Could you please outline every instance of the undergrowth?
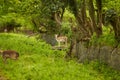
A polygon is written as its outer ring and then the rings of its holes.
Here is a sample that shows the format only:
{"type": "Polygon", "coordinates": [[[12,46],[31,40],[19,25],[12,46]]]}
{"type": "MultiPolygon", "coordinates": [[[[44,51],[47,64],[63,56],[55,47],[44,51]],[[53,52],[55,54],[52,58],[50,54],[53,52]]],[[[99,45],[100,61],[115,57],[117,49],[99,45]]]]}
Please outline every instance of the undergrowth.
{"type": "Polygon", "coordinates": [[[66,61],[64,58],[65,53],[64,51],[52,50],[50,45],[47,44],[43,41],[42,40],[38,41],[33,37],[29,37],[29,39],[27,36],[19,34],[6,33],[2,33],[1,35],[0,33],[0,48],[2,48],[4,50],[14,50],[18,51],[20,55],[19,59],[15,61],[13,60],[7,60],[7,64],[4,64],[1,57],[0,58],[0,70],[5,77],[10,80],[120,80],[120,74],[119,72],[112,69],[107,66],[96,61],[91,62],[86,64],[78,63],[74,60],[66,61]]]}
{"type": "Polygon", "coordinates": [[[107,27],[103,26],[103,31],[102,35],[99,36],[99,39],[95,33],[94,33],[91,39],[91,45],[95,45],[108,46],[114,46],[116,44],[116,40],[115,39],[113,30],[111,31],[110,32],[110,28],[107,28],[111,26],[109,26],[107,27]]]}

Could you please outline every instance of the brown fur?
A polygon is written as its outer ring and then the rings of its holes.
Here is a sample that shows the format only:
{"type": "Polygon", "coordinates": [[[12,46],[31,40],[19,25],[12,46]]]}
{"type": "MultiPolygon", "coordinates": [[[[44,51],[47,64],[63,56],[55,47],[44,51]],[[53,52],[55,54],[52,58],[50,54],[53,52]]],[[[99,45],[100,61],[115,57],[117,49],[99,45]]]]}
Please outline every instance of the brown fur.
{"type": "Polygon", "coordinates": [[[60,47],[60,43],[63,42],[65,42],[66,47],[67,45],[67,37],[65,36],[58,36],[56,33],[55,38],[58,43],[59,48],[60,47]]]}
{"type": "Polygon", "coordinates": [[[4,62],[6,63],[6,61],[8,58],[16,60],[17,58],[18,60],[19,54],[19,53],[13,50],[6,50],[4,51],[0,50],[0,52],[2,56],[4,62]]]}

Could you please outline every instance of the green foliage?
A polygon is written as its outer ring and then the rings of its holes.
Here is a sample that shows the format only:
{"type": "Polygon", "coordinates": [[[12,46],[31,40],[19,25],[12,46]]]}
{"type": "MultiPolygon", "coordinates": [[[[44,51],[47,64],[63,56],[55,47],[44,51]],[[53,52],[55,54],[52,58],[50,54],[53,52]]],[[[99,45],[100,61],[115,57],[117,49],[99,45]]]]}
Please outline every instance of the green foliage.
{"type": "Polygon", "coordinates": [[[29,28],[33,28],[33,26],[31,22],[30,23],[30,18],[28,17],[24,17],[18,14],[14,13],[9,13],[5,15],[1,15],[0,20],[0,27],[8,27],[6,26],[11,27],[20,27],[29,28]]]}
{"type": "MultiPolygon", "coordinates": [[[[39,28],[43,27],[44,25],[44,27],[47,31],[51,33],[52,32],[58,32],[59,28],[57,31],[56,28],[58,28],[58,27],[55,20],[54,19],[54,15],[52,15],[56,12],[62,13],[63,10],[67,4],[67,0],[66,2],[64,2],[60,0],[44,0],[46,1],[42,0],[10,0],[6,2],[7,1],[2,0],[1,2],[0,0],[1,4],[1,14],[2,12],[4,13],[0,15],[1,16],[0,19],[1,19],[0,22],[2,26],[5,23],[9,22],[14,19],[16,23],[20,23],[23,27],[32,27],[32,29],[36,29],[39,30],[39,28]],[[35,26],[34,23],[32,21],[33,19],[35,23],[35,26]]],[[[69,13],[67,10],[67,14],[64,15],[68,18],[70,17],[68,16],[73,17],[73,15],[69,14],[69,13]]],[[[66,26],[67,23],[65,23],[65,26],[66,26]]],[[[64,25],[64,23],[62,24],[64,25]]],[[[62,27],[64,28],[66,27],[64,27],[62,27]]],[[[68,19],[67,20],[68,22],[68,19]]]]}
{"type": "Polygon", "coordinates": [[[41,1],[39,0],[8,0],[10,1],[1,0],[0,3],[1,7],[0,5],[0,13],[1,11],[0,15],[1,13],[0,17],[0,21],[1,25],[2,25],[7,22],[10,22],[11,20],[15,20],[16,23],[20,23],[20,25],[24,26],[22,27],[32,28],[34,29],[33,23],[31,23],[31,18],[33,18],[38,17],[38,13],[40,15],[41,10],[40,12],[41,1]]]}
{"type": "Polygon", "coordinates": [[[114,9],[118,12],[120,12],[120,4],[119,6],[120,0],[104,0],[103,2],[103,6],[107,7],[107,9],[114,9]]]}
{"type": "Polygon", "coordinates": [[[66,10],[63,16],[64,16],[61,27],[60,34],[66,35],[66,36],[70,38],[72,34],[71,29],[72,24],[73,24],[77,23],[75,21],[75,19],[74,15],[67,10],[66,10]],[[70,23],[70,19],[72,19],[72,23],[70,23]]]}
{"type": "Polygon", "coordinates": [[[96,35],[97,34],[93,34],[91,41],[91,44],[96,45],[100,44],[102,46],[114,46],[116,42],[116,39],[115,41],[113,30],[112,32],[110,28],[112,27],[110,26],[105,27],[107,26],[103,26],[103,34],[99,37],[101,38],[97,38],[96,35]]]}
{"type": "Polygon", "coordinates": [[[27,54],[38,53],[36,54],[40,53],[42,53],[40,54],[44,53],[44,50],[42,48],[50,49],[50,46],[49,45],[45,45],[44,46],[45,42],[41,42],[40,44],[40,42],[35,40],[35,38],[30,38],[30,40],[27,36],[19,35],[19,36],[14,34],[10,34],[10,35],[6,33],[7,34],[1,34],[1,39],[0,44],[4,43],[2,42],[4,41],[6,42],[2,45],[0,45],[0,48],[7,49],[12,49],[17,51],[21,53],[22,55],[22,53],[26,53],[27,51],[27,54]],[[5,36],[7,37],[4,37],[5,36]]]}
{"type": "Polygon", "coordinates": [[[18,80],[16,79],[25,80],[89,80],[118,80],[120,79],[119,74],[120,76],[120,73],[109,68],[107,67],[109,66],[105,66],[102,64],[97,63],[99,62],[92,62],[89,64],[84,64],[78,63],[75,61],[74,60],[66,61],[63,58],[65,54],[65,51],[51,50],[51,46],[42,41],[43,40],[38,41],[33,37],[28,38],[27,36],[18,34],[14,34],[10,33],[8,34],[3,33],[5,34],[0,34],[0,48],[4,49],[2,50],[10,49],[18,51],[20,55],[19,59],[15,61],[13,60],[8,59],[7,62],[7,64],[3,64],[1,56],[0,59],[0,70],[4,76],[10,80],[18,80]]]}
{"type": "Polygon", "coordinates": [[[105,64],[105,63],[97,61],[92,61],[90,64],[91,67],[92,65],[92,69],[97,71],[98,73],[98,75],[103,76],[104,79],[107,80],[119,80],[120,78],[120,73],[119,72],[114,70],[115,69],[109,68],[108,69],[108,65],[105,64]],[[112,75],[111,76],[111,74],[112,74],[112,75]]]}
{"type": "Polygon", "coordinates": [[[70,37],[71,36],[71,32],[70,23],[68,22],[63,22],[62,25],[61,32],[60,30],[61,34],[66,35],[70,37]]]}

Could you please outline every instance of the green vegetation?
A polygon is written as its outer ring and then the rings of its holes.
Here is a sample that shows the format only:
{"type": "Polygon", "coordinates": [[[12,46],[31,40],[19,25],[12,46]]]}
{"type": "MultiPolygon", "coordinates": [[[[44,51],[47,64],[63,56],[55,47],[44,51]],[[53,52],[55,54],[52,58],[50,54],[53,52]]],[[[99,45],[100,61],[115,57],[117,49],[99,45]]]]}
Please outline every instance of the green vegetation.
{"type": "Polygon", "coordinates": [[[96,34],[93,35],[91,40],[91,44],[95,45],[100,44],[102,46],[114,46],[116,41],[114,37],[114,34],[112,30],[111,32],[109,28],[106,28],[111,26],[104,27],[106,26],[103,26],[103,36],[102,34],[99,39],[98,37],[97,39],[96,34]]]}
{"type": "MultiPolygon", "coordinates": [[[[0,56],[0,80],[5,78],[12,80],[120,80],[120,73],[112,69],[106,65],[102,63],[95,61],[91,61],[93,62],[83,60],[83,63],[76,62],[81,59],[82,50],[84,46],[86,50],[83,56],[87,51],[86,47],[90,49],[95,46],[100,48],[107,46],[113,48],[115,53],[119,50],[120,44],[119,46],[120,40],[120,0],[0,0],[0,49],[7,50],[14,50],[18,51],[20,55],[19,59],[15,61],[8,59],[7,64],[4,64],[0,56]],[[65,59],[66,53],[65,51],[52,50],[52,46],[48,44],[47,45],[45,41],[41,40],[39,36],[44,36],[44,34],[53,37],[54,34],[64,35],[68,37],[68,43],[69,45],[67,49],[68,58],[69,60],[65,59]],[[35,37],[29,37],[22,34],[30,35],[28,36],[39,34],[35,37]],[[71,58],[72,55],[78,60],[72,60],[75,58],[71,58]],[[85,45],[81,46],[82,41],[85,45]],[[38,38],[36,41],[36,37],[38,38]]],[[[115,60],[118,60],[113,67],[119,63],[120,65],[119,55],[115,60]]],[[[107,60],[114,61],[114,59],[110,58],[108,56],[107,60]]],[[[111,53],[109,56],[114,57],[115,54],[111,53]]],[[[53,41],[50,37],[50,44],[53,41]]]]}
{"type": "Polygon", "coordinates": [[[64,58],[65,53],[64,51],[52,50],[50,45],[46,44],[45,42],[41,40],[37,41],[34,37],[30,37],[28,38],[27,36],[19,34],[7,33],[1,33],[0,36],[0,48],[4,49],[2,50],[7,50],[9,49],[18,51],[20,55],[19,59],[15,61],[13,60],[8,59],[7,61],[7,65],[2,62],[2,58],[0,56],[0,75],[4,75],[7,79],[14,80],[120,80],[120,73],[112,69],[105,65],[94,61],[94,62],[87,63],[81,64],[83,63],[77,63],[77,62],[73,60],[67,61],[64,58]]]}

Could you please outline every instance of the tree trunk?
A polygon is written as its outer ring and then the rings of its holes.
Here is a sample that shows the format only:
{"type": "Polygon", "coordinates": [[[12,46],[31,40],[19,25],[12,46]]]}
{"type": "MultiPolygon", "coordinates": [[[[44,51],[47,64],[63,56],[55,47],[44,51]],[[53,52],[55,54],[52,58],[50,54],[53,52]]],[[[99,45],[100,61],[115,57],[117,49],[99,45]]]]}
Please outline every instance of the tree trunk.
{"type": "Polygon", "coordinates": [[[111,24],[113,28],[115,34],[115,38],[117,42],[120,42],[120,22],[119,24],[120,20],[120,17],[116,15],[115,17],[114,15],[114,19],[110,21],[111,24]]]}
{"type": "Polygon", "coordinates": [[[98,33],[99,36],[102,35],[102,0],[96,0],[97,10],[98,8],[97,13],[97,19],[98,19],[97,23],[98,27],[97,25],[98,33]]]}
{"type": "MultiPolygon", "coordinates": [[[[90,22],[86,15],[86,0],[83,0],[81,4],[81,8],[79,10],[76,5],[76,0],[71,0],[70,5],[72,8],[73,14],[74,14],[77,21],[77,25],[75,33],[75,39],[74,39],[76,43],[75,44],[76,48],[75,46],[76,49],[74,50],[76,50],[74,56],[79,59],[81,57],[79,56],[81,53],[81,49],[80,51],[81,46],[81,42],[82,44],[86,43],[86,40],[88,43],[88,39],[89,41],[91,36],[90,33],[90,27],[88,26],[92,25],[87,22],[90,22]]],[[[86,46],[84,45],[83,45],[84,47],[86,46]]],[[[70,50],[69,52],[71,52],[70,50]]]]}
{"type": "Polygon", "coordinates": [[[94,32],[96,32],[98,38],[101,34],[102,36],[102,7],[101,2],[102,4],[101,0],[99,1],[100,0],[96,0],[97,8],[96,12],[97,10],[97,17],[98,21],[96,22],[95,18],[96,19],[95,13],[95,9],[93,4],[93,0],[89,0],[88,4],[90,17],[92,21],[94,29],[94,32]]]}
{"type": "Polygon", "coordinates": [[[97,31],[97,27],[95,19],[95,10],[93,4],[93,0],[89,0],[88,5],[89,10],[89,14],[93,24],[94,32],[96,32],[97,36],[98,35],[97,31]]]}

